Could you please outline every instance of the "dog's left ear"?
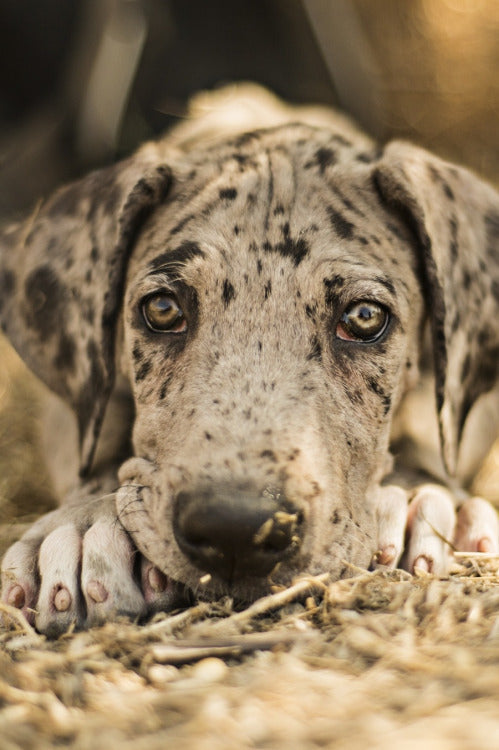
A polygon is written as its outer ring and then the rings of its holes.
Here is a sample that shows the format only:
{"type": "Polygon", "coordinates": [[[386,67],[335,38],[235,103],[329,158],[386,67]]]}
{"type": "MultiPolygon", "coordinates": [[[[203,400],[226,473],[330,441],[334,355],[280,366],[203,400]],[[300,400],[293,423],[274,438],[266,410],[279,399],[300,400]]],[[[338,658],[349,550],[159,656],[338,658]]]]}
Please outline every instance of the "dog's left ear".
{"type": "Polygon", "coordinates": [[[455,475],[460,442],[468,413],[479,396],[492,388],[499,377],[499,192],[470,172],[443,161],[421,149],[402,142],[393,142],[387,146],[375,171],[375,184],[385,203],[393,208],[412,228],[419,251],[422,280],[432,330],[435,368],[437,402],[443,458],[448,472],[455,475]]]}
{"type": "Polygon", "coordinates": [[[108,399],[114,383],[116,322],[120,312],[127,261],[137,234],[146,217],[165,196],[170,182],[170,171],[160,161],[154,144],[149,144],[135,155],[113,166],[99,170],[59,190],[27,220],[0,233],[0,322],[3,330],[31,369],[53,390],[66,400],[76,413],[79,425],[82,475],[89,469],[108,399]]]}

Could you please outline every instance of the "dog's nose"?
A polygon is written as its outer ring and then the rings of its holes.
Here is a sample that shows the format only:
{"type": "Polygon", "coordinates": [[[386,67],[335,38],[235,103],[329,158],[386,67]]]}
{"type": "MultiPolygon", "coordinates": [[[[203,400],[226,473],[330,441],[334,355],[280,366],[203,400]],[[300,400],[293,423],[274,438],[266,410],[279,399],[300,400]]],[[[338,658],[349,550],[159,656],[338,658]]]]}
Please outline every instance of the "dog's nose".
{"type": "Polygon", "coordinates": [[[300,543],[303,514],[277,492],[266,492],[260,493],[224,487],[214,488],[199,488],[193,491],[179,493],[176,499],[173,524],[175,536],[180,549],[203,571],[216,574],[227,581],[269,574],[278,562],[289,557],[297,551],[300,543]]]}

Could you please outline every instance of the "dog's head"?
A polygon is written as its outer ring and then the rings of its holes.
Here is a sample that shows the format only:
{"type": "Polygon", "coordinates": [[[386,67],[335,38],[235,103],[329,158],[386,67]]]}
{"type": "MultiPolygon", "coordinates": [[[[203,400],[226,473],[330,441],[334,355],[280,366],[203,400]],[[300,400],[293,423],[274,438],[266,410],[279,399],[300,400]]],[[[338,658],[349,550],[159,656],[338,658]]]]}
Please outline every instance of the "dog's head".
{"type": "Polygon", "coordinates": [[[122,467],[118,506],[121,519],[141,550],[169,575],[195,589],[202,573],[212,574],[207,593],[228,591],[245,599],[266,589],[269,579],[285,583],[298,572],[345,574],[348,563],[367,566],[377,544],[370,493],[386,472],[391,421],[400,399],[417,379],[419,349],[425,309],[432,323],[439,413],[444,459],[453,471],[464,421],[475,399],[494,384],[497,374],[499,264],[499,197],[495,191],[470,174],[406,144],[391,144],[382,153],[366,147],[366,140],[327,128],[287,124],[186,150],[150,146],[128,161],[61,190],[24,225],[4,234],[0,276],[0,313],[4,329],[33,370],[72,405],[79,418],[83,473],[88,471],[117,362],[130,380],[136,411],[133,438],[135,456],[122,467]]]}

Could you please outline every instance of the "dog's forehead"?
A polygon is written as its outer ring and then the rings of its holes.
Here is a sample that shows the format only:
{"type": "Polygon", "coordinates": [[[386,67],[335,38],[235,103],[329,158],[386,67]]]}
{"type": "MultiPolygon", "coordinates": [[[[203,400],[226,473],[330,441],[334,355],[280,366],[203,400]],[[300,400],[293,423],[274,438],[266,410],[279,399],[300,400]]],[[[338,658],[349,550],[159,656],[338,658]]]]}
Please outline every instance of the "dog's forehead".
{"type": "Polygon", "coordinates": [[[296,269],[348,256],[347,265],[351,268],[368,264],[393,272],[394,262],[402,266],[413,263],[412,257],[395,261],[397,253],[389,247],[398,244],[410,245],[410,239],[403,225],[390,216],[380,201],[373,184],[371,163],[377,156],[339,134],[306,126],[286,126],[243,136],[203,151],[195,151],[185,157],[174,172],[173,185],[167,201],[151,218],[134,251],[131,264],[133,276],[154,270],[174,260],[184,261],[221,260],[229,265],[237,263],[240,269],[254,262],[255,256],[284,258],[296,269]]]}

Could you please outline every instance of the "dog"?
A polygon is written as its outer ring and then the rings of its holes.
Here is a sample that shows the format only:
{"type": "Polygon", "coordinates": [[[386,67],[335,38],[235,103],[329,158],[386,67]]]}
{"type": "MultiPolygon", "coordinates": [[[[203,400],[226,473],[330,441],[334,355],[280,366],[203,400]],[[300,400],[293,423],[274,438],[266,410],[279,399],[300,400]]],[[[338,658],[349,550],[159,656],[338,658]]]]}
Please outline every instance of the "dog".
{"type": "Polygon", "coordinates": [[[25,221],[4,229],[0,244],[0,319],[3,330],[34,373],[51,389],[48,458],[55,467],[64,501],[60,508],[39,519],[3,559],[3,601],[21,610],[40,632],[56,636],[70,626],[87,627],[124,613],[136,619],[156,610],[171,610],[196,596],[208,599],[225,594],[245,603],[302,574],[330,573],[336,579],[376,564],[446,573],[453,548],[497,552],[499,535],[496,512],[485,500],[463,495],[459,481],[477,465],[488,447],[491,415],[496,413],[499,340],[499,193],[475,175],[408,143],[394,141],[381,148],[344,116],[326,108],[288,106],[266,91],[250,84],[196,97],[192,107],[193,117],[125,160],[60,189],[25,221]],[[437,408],[423,418],[422,432],[429,437],[438,418],[443,467],[430,474],[443,482],[421,482],[418,441],[413,437],[404,474],[402,448],[394,469],[390,446],[404,413],[420,410],[421,360],[429,321],[437,408]],[[486,424],[474,415],[485,402],[486,424]]]}

